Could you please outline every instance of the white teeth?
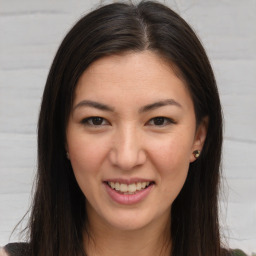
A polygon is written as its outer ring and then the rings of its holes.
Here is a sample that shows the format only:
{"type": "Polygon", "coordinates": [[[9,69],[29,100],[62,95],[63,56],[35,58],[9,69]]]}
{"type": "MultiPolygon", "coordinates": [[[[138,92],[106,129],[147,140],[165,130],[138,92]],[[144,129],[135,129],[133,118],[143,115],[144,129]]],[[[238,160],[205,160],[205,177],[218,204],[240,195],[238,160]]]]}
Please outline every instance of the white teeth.
{"type": "Polygon", "coordinates": [[[141,183],[137,183],[136,186],[136,187],[137,190],[141,190],[142,186],[141,188],[141,183]]]}
{"type": "Polygon", "coordinates": [[[120,189],[120,185],[117,181],[115,184],[115,188],[118,192],[120,189]]]}
{"type": "Polygon", "coordinates": [[[128,191],[132,193],[136,191],[136,184],[132,183],[134,184],[129,184],[128,187],[128,191]]]}
{"type": "Polygon", "coordinates": [[[127,184],[120,184],[120,191],[123,192],[127,192],[128,187],[127,184]]]}
{"type": "Polygon", "coordinates": [[[141,182],[133,183],[128,185],[123,183],[115,182],[108,182],[108,184],[111,188],[121,192],[123,193],[132,194],[136,192],[146,188],[150,183],[151,182],[141,182]]]}

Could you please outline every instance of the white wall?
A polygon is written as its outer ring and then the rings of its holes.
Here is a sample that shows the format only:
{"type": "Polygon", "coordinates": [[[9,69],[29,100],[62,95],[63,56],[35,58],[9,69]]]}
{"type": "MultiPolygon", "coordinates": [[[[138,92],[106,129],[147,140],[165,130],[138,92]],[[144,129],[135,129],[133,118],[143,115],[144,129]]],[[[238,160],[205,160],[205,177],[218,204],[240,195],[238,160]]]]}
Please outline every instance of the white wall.
{"type": "MultiPolygon", "coordinates": [[[[8,242],[11,231],[26,211],[29,204],[33,178],[36,168],[36,125],[42,91],[51,62],[58,46],[64,35],[80,16],[95,7],[100,2],[96,0],[43,0],[0,0],[0,246],[8,242]]],[[[223,229],[228,237],[231,247],[239,247],[249,253],[256,252],[256,104],[256,0],[170,0],[166,2],[185,18],[196,30],[207,50],[215,71],[219,87],[225,115],[224,172],[226,179],[227,205],[223,208],[224,216],[227,209],[227,217],[222,217],[223,229]]],[[[18,238],[13,236],[10,241],[14,241],[18,238]]]]}

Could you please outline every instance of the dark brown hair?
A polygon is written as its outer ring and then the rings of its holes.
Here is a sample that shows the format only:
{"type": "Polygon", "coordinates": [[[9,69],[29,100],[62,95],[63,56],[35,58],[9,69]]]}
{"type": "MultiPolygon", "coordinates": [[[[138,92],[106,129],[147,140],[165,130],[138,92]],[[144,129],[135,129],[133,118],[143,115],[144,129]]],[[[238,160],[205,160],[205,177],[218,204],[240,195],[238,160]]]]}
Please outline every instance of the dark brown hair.
{"type": "Polygon", "coordinates": [[[171,220],[172,250],[172,256],[221,256],[218,214],[218,196],[222,139],[222,117],[220,101],[213,72],[205,52],[199,40],[188,24],[176,13],[164,5],[149,1],[143,1],[137,5],[120,3],[110,4],[93,11],[78,21],[63,40],[56,55],[49,73],[43,96],[38,126],[38,171],[36,188],[28,230],[30,235],[29,241],[31,250],[33,256],[71,256],[85,255],[83,244],[83,233],[86,228],[85,198],[78,186],[70,164],[65,155],[66,126],[72,104],[75,87],[80,76],[91,63],[104,56],[129,51],[140,51],[149,50],[155,52],[177,68],[179,74],[186,83],[192,97],[198,125],[205,116],[209,117],[208,133],[202,153],[199,159],[190,165],[188,177],[182,190],[172,205],[171,220]]]}

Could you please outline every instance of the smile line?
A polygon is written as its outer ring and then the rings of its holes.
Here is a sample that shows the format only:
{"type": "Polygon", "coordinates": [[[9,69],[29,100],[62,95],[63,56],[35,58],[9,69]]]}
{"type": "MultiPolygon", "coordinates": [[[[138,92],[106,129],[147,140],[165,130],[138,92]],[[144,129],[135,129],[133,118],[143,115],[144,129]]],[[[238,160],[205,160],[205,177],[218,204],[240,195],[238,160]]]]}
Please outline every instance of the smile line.
{"type": "Polygon", "coordinates": [[[154,183],[154,182],[145,181],[143,182],[138,182],[129,184],[117,182],[109,181],[111,182],[106,182],[107,185],[114,190],[120,193],[129,194],[135,194],[135,193],[145,189],[146,188],[154,183]]]}

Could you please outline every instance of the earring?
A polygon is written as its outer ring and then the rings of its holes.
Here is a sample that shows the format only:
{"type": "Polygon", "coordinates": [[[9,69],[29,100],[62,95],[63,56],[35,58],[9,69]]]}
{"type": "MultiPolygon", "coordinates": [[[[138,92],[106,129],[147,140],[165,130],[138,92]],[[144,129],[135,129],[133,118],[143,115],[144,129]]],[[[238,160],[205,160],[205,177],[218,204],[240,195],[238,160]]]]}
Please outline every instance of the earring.
{"type": "Polygon", "coordinates": [[[67,151],[66,154],[67,159],[70,159],[69,153],[67,151]]]}
{"type": "Polygon", "coordinates": [[[201,151],[200,150],[197,150],[193,151],[193,154],[196,159],[198,159],[200,155],[201,151]]]}

